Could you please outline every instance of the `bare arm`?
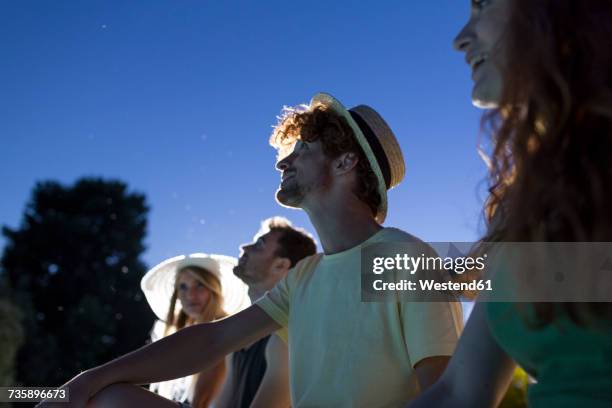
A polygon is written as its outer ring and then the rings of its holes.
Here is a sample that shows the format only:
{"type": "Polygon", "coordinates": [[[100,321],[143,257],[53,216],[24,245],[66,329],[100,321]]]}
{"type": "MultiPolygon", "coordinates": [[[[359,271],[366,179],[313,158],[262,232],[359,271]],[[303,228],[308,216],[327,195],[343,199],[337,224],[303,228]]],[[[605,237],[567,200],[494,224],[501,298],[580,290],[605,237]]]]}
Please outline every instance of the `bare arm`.
{"type": "Polygon", "coordinates": [[[435,383],[440,377],[448,364],[450,357],[446,356],[435,356],[426,358],[418,362],[415,366],[415,372],[418,379],[421,393],[435,383]]]}
{"type": "Polygon", "coordinates": [[[288,408],[291,404],[290,398],[289,383],[288,352],[287,345],[276,335],[272,335],[266,345],[265,354],[267,366],[264,376],[252,403],[250,408],[288,408]]]}
{"type": "Polygon", "coordinates": [[[409,408],[425,408],[450,406],[458,408],[467,407],[495,407],[501,400],[512,378],[515,364],[499,346],[491,335],[486,322],[484,312],[485,304],[477,303],[469,319],[465,329],[458,343],[455,353],[451,358],[446,369],[438,381],[417,398],[409,408]]]}
{"type": "Polygon", "coordinates": [[[213,408],[228,408],[230,399],[235,386],[233,379],[233,366],[232,362],[233,358],[233,353],[226,356],[225,360],[226,368],[226,373],[225,378],[223,382],[221,390],[219,394],[212,404],[213,408]]]}
{"type": "Polygon", "coordinates": [[[118,382],[125,382],[137,384],[166,381],[172,379],[178,378],[211,368],[215,365],[229,353],[266,335],[280,326],[257,306],[252,306],[245,310],[221,321],[194,325],[185,328],[173,334],[114,360],[97,368],[99,381],[103,387],[118,382]]]}
{"type": "Polygon", "coordinates": [[[70,388],[71,407],[83,407],[89,398],[102,389],[109,385],[120,382],[138,384],[166,381],[209,369],[221,361],[225,355],[255,341],[281,327],[261,309],[255,305],[243,311],[218,322],[199,324],[187,327],[173,334],[79,375],[64,385],[70,388]]]}
{"type": "Polygon", "coordinates": [[[193,400],[191,405],[195,408],[207,408],[218,394],[225,378],[226,372],[226,365],[224,360],[215,366],[207,370],[201,372],[197,375],[197,379],[194,390],[193,400]]]}

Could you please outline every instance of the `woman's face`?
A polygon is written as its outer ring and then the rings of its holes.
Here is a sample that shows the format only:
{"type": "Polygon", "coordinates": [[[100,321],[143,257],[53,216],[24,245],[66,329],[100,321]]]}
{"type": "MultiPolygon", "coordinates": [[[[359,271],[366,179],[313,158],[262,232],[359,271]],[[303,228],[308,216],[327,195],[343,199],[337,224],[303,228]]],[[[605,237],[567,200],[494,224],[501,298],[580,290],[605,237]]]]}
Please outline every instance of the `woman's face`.
{"type": "Polygon", "coordinates": [[[183,310],[191,319],[198,319],[202,313],[210,298],[211,294],[209,289],[191,273],[189,269],[182,270],[177,277],[177,296],[181,304],[183,310]]]}
{"type": "Polygon", "coordinates": [[[503,65],[501,41],[507,22],[511,0],[472,0],[470,18],[455,39],[454,48],[466,54],[466,61],[471,68],[473,81],[472,100],[475,105],[482,108],[496,107],[500,99],[502,90],[502,78],[498,67],[503,65]]]}

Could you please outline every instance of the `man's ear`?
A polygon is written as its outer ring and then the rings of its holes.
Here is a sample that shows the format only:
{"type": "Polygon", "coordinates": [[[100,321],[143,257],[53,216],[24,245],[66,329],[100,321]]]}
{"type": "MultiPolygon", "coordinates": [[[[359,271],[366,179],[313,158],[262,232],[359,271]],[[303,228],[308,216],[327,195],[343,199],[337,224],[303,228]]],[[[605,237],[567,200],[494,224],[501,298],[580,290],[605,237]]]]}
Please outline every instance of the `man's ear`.
{"type": "Polygon", "coordinates": [[[291,262],[289,258],[283,257],[276,257],[273,263],[273,266],[274,270],[284,274],[285,273],[291,268],[291,262]]]}
{"type": "Polygon", "coordinates": [[[338,174],[342,174],[350,172],[357,165],[359,160],[357,154],[354,152],[346,152],[341,154],[338,158],[335,159],[334,164],[334,171],[338,174]]]}

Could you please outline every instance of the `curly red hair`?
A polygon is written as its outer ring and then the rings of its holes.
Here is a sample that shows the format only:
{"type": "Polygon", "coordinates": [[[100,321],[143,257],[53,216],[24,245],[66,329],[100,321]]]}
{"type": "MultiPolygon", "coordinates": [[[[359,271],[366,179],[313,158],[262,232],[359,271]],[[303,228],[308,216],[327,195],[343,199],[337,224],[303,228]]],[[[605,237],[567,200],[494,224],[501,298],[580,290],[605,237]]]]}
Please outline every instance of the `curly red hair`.
{"type": "MultiPolygon", "coordinates": [[[[489,196],[485,208],[490,227],[484,241],[612,241],[612,92],[612,3],[608,0],[512,0],[510,20],[503,41],[506,63],[502,70],[504,85],[499,107],[486,114],[482,123],[487,125],[494,144],[491,160],[489,196]]],[[[580,324],[589,316],[612,316],[612,305],[600,303],[534,304],[539,324],[549,323],[564,313],[580,324]]]]}

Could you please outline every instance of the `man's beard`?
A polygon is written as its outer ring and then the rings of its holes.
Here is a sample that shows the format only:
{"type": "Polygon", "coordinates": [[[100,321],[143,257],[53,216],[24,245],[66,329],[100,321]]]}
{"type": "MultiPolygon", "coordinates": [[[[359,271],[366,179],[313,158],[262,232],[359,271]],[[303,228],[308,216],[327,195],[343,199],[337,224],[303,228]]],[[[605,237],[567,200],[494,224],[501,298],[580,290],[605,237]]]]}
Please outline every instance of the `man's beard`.
{"type": "Polygon", "coordinates": [[[279,187],[276,193],[276,199],[278,203],[284,206],[294,208],[299,208],[302,201],[304,199],[305,193],[299,185],[295,185],[288,188],[279,187]]]}
{"type": "Polygon", "coordinates": [[[235,276],[244,281],[245,279],[245,269],[244,267],[240,265],[236,265],[233,269],[233,272],[235,276]]]}
{"type": "Polygon", "coordinates": [[[244,265],[238,265],[233,268],[233,271],[234,275],[244,282],[244,283],[248,285],[252,284],[257,283],[258,279],[248,274],[247,271],[246,264],[244,265]]]}

